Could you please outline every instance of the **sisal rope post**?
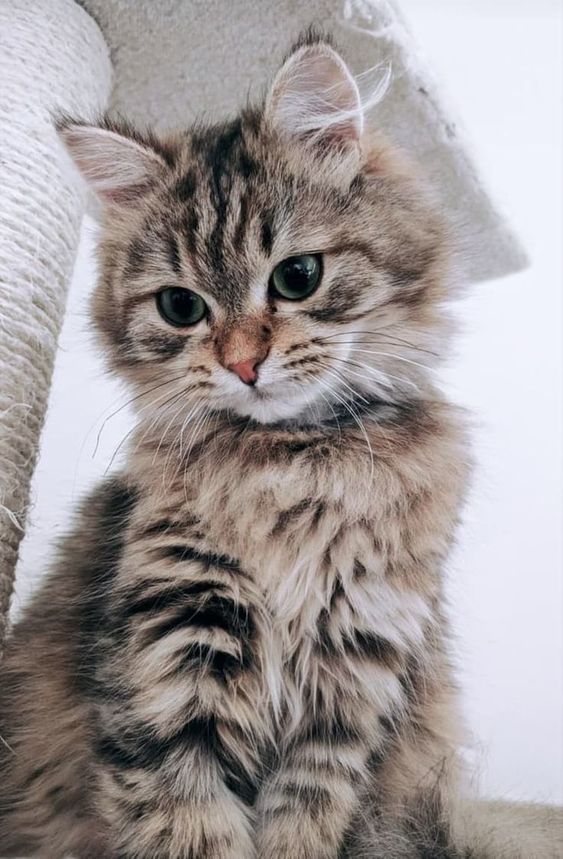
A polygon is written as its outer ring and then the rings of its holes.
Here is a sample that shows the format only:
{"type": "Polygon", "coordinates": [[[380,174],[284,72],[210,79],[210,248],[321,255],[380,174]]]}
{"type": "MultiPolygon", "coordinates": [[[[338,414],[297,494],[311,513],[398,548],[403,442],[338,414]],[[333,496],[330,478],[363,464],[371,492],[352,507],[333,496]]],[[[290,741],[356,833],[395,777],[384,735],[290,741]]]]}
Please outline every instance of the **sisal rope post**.
{"type": "Polygon", "coordinates": [[[62,111],[82,117],[92,116],[106,109],[111,87],[111,65],[105,40],[92,18],[72,0],[2,0],[0,7],[0,655],[8,624],[8,614],[20,541],[24,532],[30,485],[47,404],[58,337],[64,312],[65,300],[77,248],[84,203],[81,182],[69,166],[52,123],[52,115],[62,111]]]}

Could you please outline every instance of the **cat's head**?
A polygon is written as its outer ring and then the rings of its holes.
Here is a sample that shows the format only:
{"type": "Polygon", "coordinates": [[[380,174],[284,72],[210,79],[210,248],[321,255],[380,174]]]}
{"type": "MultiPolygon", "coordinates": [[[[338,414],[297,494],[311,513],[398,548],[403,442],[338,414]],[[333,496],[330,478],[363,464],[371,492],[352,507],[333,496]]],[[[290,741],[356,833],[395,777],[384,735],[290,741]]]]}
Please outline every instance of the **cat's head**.
{"type": "Polygon", "coordinates": [[[443,227],[412,176],[386,143],[366,131],[358,87],[343,60],[326,40],[309,36],[296,47],[280,69],[263,104],[222,125],[195,126],[182,133],[161,137],[136,131],[124,123],[107,121],[96,127],[68,121],[59,128],[68,150],[103,204],[100,281],[94,299],[94,315],[114,368],[138,387],[140,410],[152,418],[156,412],[181,422],[205,410],[224,410],[265,423],[343,413],[373,400],[404,401],[420,390],[440,329],[445,253],[443,227]]]}

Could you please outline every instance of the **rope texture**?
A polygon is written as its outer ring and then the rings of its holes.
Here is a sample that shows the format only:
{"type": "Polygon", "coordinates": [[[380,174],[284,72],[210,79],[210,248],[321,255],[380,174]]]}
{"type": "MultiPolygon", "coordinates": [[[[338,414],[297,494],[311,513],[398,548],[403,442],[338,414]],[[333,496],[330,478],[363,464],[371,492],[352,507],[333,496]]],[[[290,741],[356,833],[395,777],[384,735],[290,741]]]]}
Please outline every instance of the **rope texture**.
{"type": "Polygon", "coordinates": [[[106,109],[111,85],[111,66],[105,41],[93,19],[72,0],[2,0],[0,7],[0,479],[0,655],[8,623],[8,613],[20,540],[23,535],[30,484],[47,404],[56,347],[79,236],[84,200],[84,191],[57,138],[51,117],[60,111],[85,118],[106,109]]]}

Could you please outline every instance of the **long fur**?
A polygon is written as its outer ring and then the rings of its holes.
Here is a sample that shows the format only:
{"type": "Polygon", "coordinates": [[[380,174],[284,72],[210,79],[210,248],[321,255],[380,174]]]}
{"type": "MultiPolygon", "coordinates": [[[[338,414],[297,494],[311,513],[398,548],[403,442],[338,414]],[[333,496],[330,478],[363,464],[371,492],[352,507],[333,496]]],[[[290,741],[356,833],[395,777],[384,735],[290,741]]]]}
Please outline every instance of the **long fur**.
{"type": "Polygon", "coordinates": [[[505,809],[464,805],[458,748],[463,736],[442,597],[444,571],[466,491],[469,467],[464,419],[433,384],[432,371],[447,347],[450,327],[444,305],[450,293],[448,230],[405,163],[384,140],[362,133],[355,87],[343,62],[330,45],[309,35],[286,60],[265,103],[224,124],[157,139],[108,120],[101,130],[66,120],[60,127],[66,146],[104,203],[100,277],[92,313],[111,368],[130,384],[139,419],[123,471],[85,500],[55,566],[12,633],[0,676],[0,846],[9,855],[119,859],[542,859],[558,856],[553,823],[533,809],[516,810],[507,825],[505,809]],[[321,278],[314,291],[299,301],[283,300],[271,274],[284,259],[316,254],[321,278]],[[172,287],[198,292],[206,313],[193,325],[169,324],[159,294],[172,287]],[[332,91],[338,122],[302,123],[302,100],[294,101],[295,74],[315,105],[332,91]],[[252,387],[235,369],[253,366],[252,387]],[[530,835],[511,838],[516,819],[530,835]]]}

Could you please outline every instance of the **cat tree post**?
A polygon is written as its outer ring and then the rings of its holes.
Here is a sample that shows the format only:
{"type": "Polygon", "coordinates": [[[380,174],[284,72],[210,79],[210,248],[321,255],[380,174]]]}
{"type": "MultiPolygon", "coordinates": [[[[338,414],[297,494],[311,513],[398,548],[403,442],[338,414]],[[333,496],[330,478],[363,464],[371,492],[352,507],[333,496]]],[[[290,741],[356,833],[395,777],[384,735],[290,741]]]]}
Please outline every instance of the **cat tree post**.
{"type": "Polygon", "coordinates": [[[67,165],[50,116],[61,111],[82,116],[95,115],[106,108],[111,86],[111,65],[105,40],[92,18],[72,0],[2,0],[0,7],[0,333],[0,654],[6,627],[19,544],[23,533],[30,485],[46,408],[58,336],[63,318],[65,300],[75,258],[84,203],[83,190],[75,173],[67,165]]]}

